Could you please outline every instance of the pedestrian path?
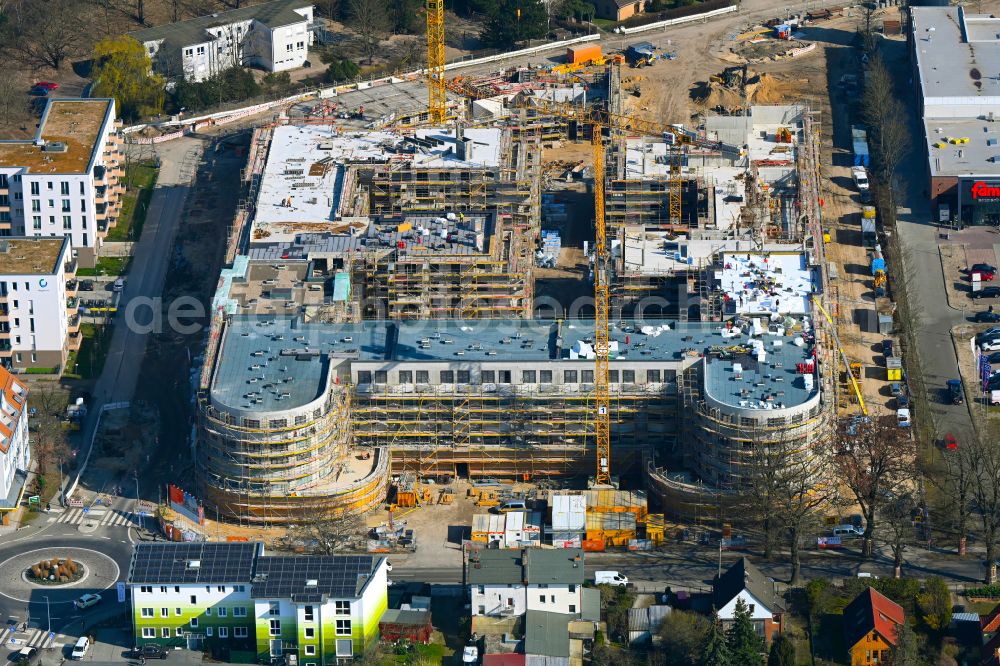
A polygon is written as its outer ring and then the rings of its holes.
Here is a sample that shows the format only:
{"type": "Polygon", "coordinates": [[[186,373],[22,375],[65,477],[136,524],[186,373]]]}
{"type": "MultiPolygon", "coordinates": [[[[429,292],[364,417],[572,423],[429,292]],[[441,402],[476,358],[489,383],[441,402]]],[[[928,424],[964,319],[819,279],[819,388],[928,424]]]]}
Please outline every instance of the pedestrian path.
{"type": "Polygon", "coordinates": [[[141,526],[141,519],[132,512],[116,509],[92,509],[87,512],[80,508],[72,508],[63,512],[49,522],[80,525],[86,520],[95,522],[100,526],[110,527],[115,526],[122,526],[126,527],[141,526]]]}
{"type": "Polygon", "coordinates": [[[34,647],[40,650],[53,647],[56,639],[62,637],[50,632],[43,628],[35,628],[29,627],[26,632],[17,631],[8,624],[0,634],[0,641],[8,648],[15,651],[25,647],[34,647]]]}

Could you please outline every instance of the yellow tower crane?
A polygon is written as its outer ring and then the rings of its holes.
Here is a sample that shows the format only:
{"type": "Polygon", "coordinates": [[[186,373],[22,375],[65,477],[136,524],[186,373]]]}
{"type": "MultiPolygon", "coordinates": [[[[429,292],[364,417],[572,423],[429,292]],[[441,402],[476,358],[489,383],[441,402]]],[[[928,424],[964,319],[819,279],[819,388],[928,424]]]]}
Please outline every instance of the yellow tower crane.
{"type": "Polygon", "coordinates": [[[427,57],[428,61],[427,74],[429,120],[431,124],[443,124],[446,119],[446,106],[447,102],[445,72],[444,31],[444,0],[426,0],[427,57]]]}
{"type": "Polygon", "coordinates": [[[596,485],[606,485],[610,483],[610,400],[609,377],[609,276],[608,272],[606,232],[604,213],[604,182],[605,178],[604,159],[603,128],[599,122],[593,122],[592,133],[595,205],[595,251],[594,274],[595,308],[595,402],[596,460],[597,464],[596,485]]]}

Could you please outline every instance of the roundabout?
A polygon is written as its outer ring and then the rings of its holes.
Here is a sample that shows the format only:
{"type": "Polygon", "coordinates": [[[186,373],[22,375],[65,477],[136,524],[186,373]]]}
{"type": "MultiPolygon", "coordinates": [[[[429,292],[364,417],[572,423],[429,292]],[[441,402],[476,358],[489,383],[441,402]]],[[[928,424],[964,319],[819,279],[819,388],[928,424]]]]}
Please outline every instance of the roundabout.
{"type": "MultiPolygon", "coordinates": [[[[25,603],[36,602],[44,596],[51,605],[71,603],[85,592],[99,592],[115,586],[122,574],[121,568],[114,558],[95,549],[74,545],[53,545],[29,550],[12,555],[0,562],[0,595],[11,601],[25,603]],[[77,573],[63,576],[63,581],[35,580],[31,568],[37,568],[40,562],[63,561],[68,559],[76,564],[77,573]]],[[[62,572],[67,573],[67,567],[63,566],[62,572]]]]}

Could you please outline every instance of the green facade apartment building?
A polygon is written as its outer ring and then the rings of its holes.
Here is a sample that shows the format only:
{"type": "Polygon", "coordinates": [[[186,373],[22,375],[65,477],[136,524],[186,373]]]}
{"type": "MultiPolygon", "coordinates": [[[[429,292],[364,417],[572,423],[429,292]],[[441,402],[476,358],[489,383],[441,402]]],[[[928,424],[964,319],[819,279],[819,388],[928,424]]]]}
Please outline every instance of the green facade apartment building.
{"type": "Polygon", "coordinates": [[[346,662],[363,653],[378,639],[378,623],[387,606],[387,568],[385,558],[364,555],[322,556],[268,556],[261,543],[182,543],[156,542],[136,544],[131,563],[128,584],[131,595],[135,643],[207,649],[231,661],[266,663],[297,661],[301,666],[323,666],[346,662]]]}

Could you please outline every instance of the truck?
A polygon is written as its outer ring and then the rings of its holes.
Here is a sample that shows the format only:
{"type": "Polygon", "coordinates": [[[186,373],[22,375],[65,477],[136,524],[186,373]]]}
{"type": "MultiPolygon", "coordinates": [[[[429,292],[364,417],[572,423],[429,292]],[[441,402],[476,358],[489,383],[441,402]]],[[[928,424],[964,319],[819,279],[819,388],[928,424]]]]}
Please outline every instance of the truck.
{"type": "Polygon", "coordinates": [[[862,218],[861,222],[862,240],[863,247],[870,247],[874,248],[877,244],[877,237],[876,224],[874,219],[866,218],[862,218]]]}
{"type": "Polygon", "coordinates": [[[608,584],[618,586],[628,586],[628,577],[617,571],[609,570],[603,570],[601,571],[595,571],[595,585],[608,584]]]}

